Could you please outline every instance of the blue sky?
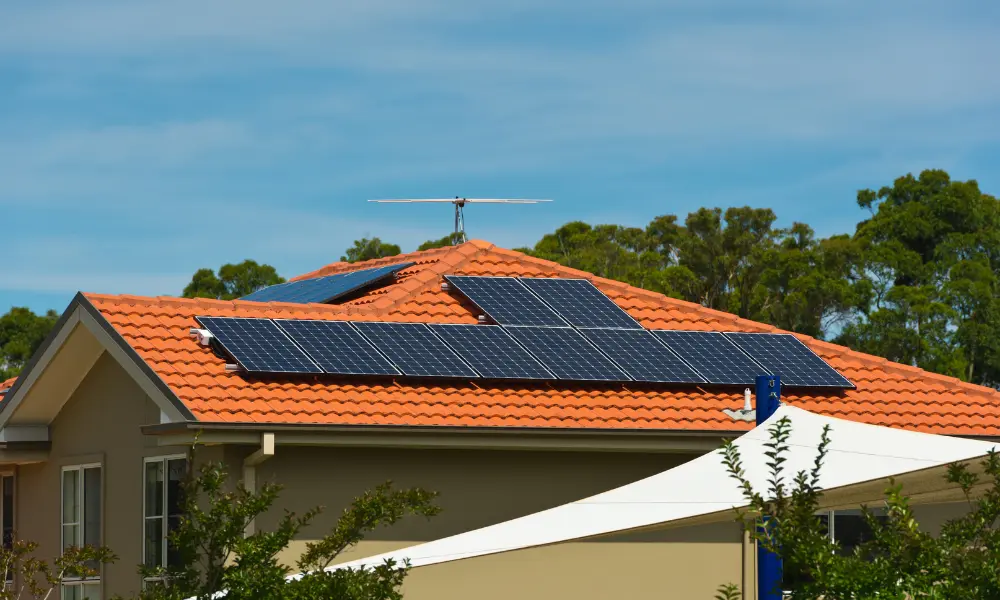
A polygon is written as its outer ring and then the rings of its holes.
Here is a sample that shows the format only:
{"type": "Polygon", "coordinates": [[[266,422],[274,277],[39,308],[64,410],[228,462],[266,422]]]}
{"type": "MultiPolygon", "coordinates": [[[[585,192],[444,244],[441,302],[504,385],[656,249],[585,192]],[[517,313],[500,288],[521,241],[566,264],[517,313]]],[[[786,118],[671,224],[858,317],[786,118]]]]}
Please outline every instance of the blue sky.
{"type": "Polygon", "coordinates": [[[287,277],[333,262],[356,237],[376,235],[409,249],[450,231],[449,207],[371,205],[368,197],[553,197],[553,205],[469,208],[468,233],[507,247],[528,245],[570,219],[642,225],[657,214],[685,214],[700,206],[748,205],[774,208],[782,225],[804,220],[824,235],[850,231],[864,214],[855,205],[855,192],[925,168],[945,168],[959,179],[976,178],[987,193],[1000,194],[1000,2],[918,1],[566,0],[367,0],[363,2],[284,0],[46,2],[7,0],[0,5],[0,198],[6,259],[0,267],[0,311],[15,305],[62,310],[76,290],[156,295],[178,293],[195,269],[250,258],[274,264],[287,277]]]}

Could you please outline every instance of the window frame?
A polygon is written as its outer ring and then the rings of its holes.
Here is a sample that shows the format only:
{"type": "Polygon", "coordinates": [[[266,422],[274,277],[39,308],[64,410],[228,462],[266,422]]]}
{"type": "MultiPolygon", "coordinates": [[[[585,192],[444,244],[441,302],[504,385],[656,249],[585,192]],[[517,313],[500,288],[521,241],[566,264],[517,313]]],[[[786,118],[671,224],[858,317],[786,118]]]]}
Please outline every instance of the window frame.
{"type": "MultiPolygon", "coordinates": [[[[161,519],[161,562],[160,567],[166,567],[168,559],[168,543],[169,529],[168,496],[169,462],[176,460],[182,460],[188,463],[189,459],[188,454],[173,454],[150,456],[143,457],[141,468],[142,506],[142,523],[141,532],[142,564],[147,565],[147,554],[146,525],[148,520],[155,519],[161,519]],[[161,502],[163,507],[163,515],[151,517],[147,515],[147,500],[146,479],[147,465],[158,463],[163,464],[163,485],[161,502]]],[[[162,581],[161,577],[143,577],[143,590],[148,583],[162,581]]],[[[186,468],[190,468],[190,464],[186,464],[186,468]]]]}
{"type": "MultiPolygon", "coordinates": [[[[77,512],[75,525],[78,529],[79,544],[74,540],[74,545],[81,546],[85,544],[85,521],[86,517],[85,492],[85,475],[87,470],[94,469],[99,471],[99,481],[100,497],[98,509],[100,516],[100,522],[98,532],[100,539],[99,544],[103,544],[104,532],[104,503],[105,499],[104,482],[104,467],[103,462],[87,462],[83,463],[65,465],[60,468],[60,532],[61,552],[66,548],[65,529],[67,523],[64,522],[65,512],[65,472],[77,471],[77,512]]],[[[60,597],[64,596],[64,588],[69,587],[88,588],[97,588],[97,598],[103,597],[103,577],[104,565],[100,564],[97,569],[98,573],[93,577],[63,577],[60,582],[60,597]]]]}

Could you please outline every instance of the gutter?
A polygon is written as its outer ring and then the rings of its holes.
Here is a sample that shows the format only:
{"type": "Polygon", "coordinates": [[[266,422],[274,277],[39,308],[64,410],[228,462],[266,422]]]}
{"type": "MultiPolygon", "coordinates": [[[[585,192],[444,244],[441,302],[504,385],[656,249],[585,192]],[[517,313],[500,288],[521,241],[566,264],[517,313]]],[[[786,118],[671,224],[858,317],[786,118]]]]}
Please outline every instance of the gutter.
{"type": "MultiPolygon", "coordinates": [[[[261,434],[260,443],[260,447],[243,460],[243,485],[246,490],[253,494],[257,492],[256,479],[256,467],[264,462],[275,454],[275,437],[274,433],[266,432],[261,434]]],[[[255,530],[255,519],[251,519],[247,524],[244,532],[245,536],[249,536],[253,534],[255,530]]]]}

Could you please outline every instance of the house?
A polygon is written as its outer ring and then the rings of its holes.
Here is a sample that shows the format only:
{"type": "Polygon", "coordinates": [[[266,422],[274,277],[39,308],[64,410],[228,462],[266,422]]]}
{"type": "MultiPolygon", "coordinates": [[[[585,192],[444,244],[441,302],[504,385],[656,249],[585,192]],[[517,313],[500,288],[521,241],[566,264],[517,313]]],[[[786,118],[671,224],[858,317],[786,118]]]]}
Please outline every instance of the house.
{"type": "MultiPolygon", "coordinates": [[[[320,538],[351,499],[384,480],[439,491],[443,514],[429,521],[414,519],[374,534],[344,559],[366,556],[504,521],[633,482],[718,448],[722,440],[752,427],[738,412],[744,401],[743,386],[653,385],[566,381],[523,382],[395,377],[260,377],[227,368],[227,359],[191,335],[199,316],[477,324],[480,311],[442,284],[443,275],[465,275],[587,278],[647,329],[774,332],[774,328],[574,270],[477,240],[465,244],[356,264],[334,263],[296,280],[412,261],[394,280],[358,292],[332,305],[78,294],[17,382],[8,382],[0,407],[0,460],[3,529],[39,543],[44,555],[57,555],[62,544],[102,542],[123,558],[94,580],[65,582],[62,598],[103,598],[136,592],[142,584],[134,564],[168,561],[166,542],[187,447],[198,437],[202,459],[224,461],[230,472],[248,482],[275,481],[285,486],[276,511],[257,520],[256,527],[270,528],[285,509],[301,512],[318,504],[328,508],[284,558],[290,561],[309,539],[320,538]]],[[[406,583],[407,598],[710,598],[719,584],[752,582],[753,554],[736,523],[664,530],[497,555],[414,570],[406,583]]],[[[782,401],[816,412],[859,421],[933,433],[989,439],[1000,438],[1000,393],[799,335],[804,344],[852,382],[854,389],[790,388],[782,401]]],[[[955,505],[919,506],[919,515],[930,528],[962,510],[955,505]]]]}

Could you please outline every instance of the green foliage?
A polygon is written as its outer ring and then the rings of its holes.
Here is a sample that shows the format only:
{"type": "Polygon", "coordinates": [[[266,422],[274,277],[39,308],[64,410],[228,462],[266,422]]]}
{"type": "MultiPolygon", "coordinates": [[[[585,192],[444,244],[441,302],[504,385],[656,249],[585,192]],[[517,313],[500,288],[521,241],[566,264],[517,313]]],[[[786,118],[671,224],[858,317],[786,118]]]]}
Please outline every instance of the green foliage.
{"type": "Polygon", "coordinates": [[[49,311],[44,315],[37,315],[26,307],[14,307],[0,318],[0,380],[5,380],[18,374],[41,344],[58,319],[58,315],[53,311],[49,311]]]}
{"type": "Polygon", "coordinates": [[[719,587],[717,593],[714,598],[714,600],[741,600],[741,593],[738,587],[734,584],[724,584],[719,587]]]}
{"type": "Polygon", "coordinates": [[[286,282],[283,278],[279,276],[273,266],[247,259],[237,264],[226,264],[219,268],[218,274],[207,268],[199,269],[193,276],[191,281],[183,291],[183,297],[190,298],[211,298],[229,300],[248,295],[265,287],[286,282]]]}
{"type": "Polygon", "coordinates": [[[9,548],[0,548],[0,572],[16,574],[17,586],[0,586],[0,600],[14,600],[24,598],[42,599],[50,597],[54,589],[58,588],[63,577],[74,577],[83,578],[97,576],[100,565],[114,562],[118,559],[108,548],[88,546],[68,548],[58,557],[50,561],[34,556],[38,543],[22,540],[14,538],[9,548]]]}
{"type": "Polygon", "coordinates": [[[382,242],[378,237],[373,238],[364,238],[354,241],[353,246],[347,249],[345,255],[340,258],[340,260],[352,263],[397,255],[401,253],[401,248],[397,245],[382,242]]]}
{"type": "Polygon", "coordinates": [[[177,529],[170,533],[170,552],[176,559],[167,568],[140,566],[142,577],[159,579],[163,583],[147,587],[140,596],[141,600],[183,600],[187,598],[206,600],[223,591],[228,600],[254,599],[397,600],[401,597],[399,590],[407,571],[405,565],[385,564],[363,570],[324,571],[340,554],[354,546],[375,528],[392,525],[408,515],[434,516],[440,511],[434,502],[436,494],[419,489],[394,490],[390,483],[383,484],[359,497],[343,513],[332,530],[319,541],[309,543],[297,566],[303,577],[288,580],[291,570],[276,559],[302,529],[323,510],[317,507],[301,515],[285,512],[274,531],[257,531],[245,536],[247,525],[269,510],[278,498],[281,488],[274,484],[264,484],[259,492],[248,491],[241,485],[231,488],[225,468],[221,464],[207,463],[185,479],[182,496],[183,514],[177,529]]]}
{"type": "Polygon", "coordinates": [[[970,512],[945,524],[937,538],[921,530],[901,486],[891,482],[884,499],[885,519],[878,519],[868,507],[862,507],[865,521],[872,534],[871,540],[856,547],[852,553],[843,553],[837,543],[831,540],[817,514],[820,507],[819,479],[830,442],[829,427],[823,431],[812,469],[793,474],[784,472],[789,450],[790,421],[786,418],[772,425],[766,451],[769,480],[766,497],[753,489],[746,476],[738,449],[730,442],[723,448],[723,461],[730,475],[740,484],[749,508],[737,516],[754,541],[782,557],[785,576],[784,588],[791,599],[865,600],[933,598],[944,600],[963,600],[971,598],[1000,598],[1000,467],[1000,454],[991,453],[980,463],[982,474],[963,464],[950,465],[946,481],[963,490],[970,512]]]}

